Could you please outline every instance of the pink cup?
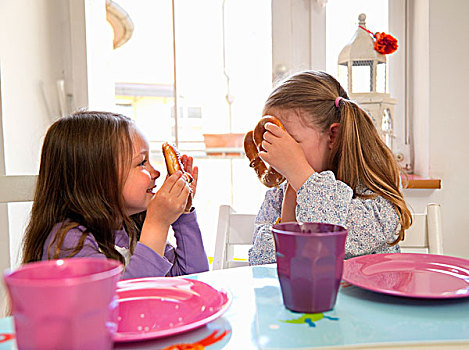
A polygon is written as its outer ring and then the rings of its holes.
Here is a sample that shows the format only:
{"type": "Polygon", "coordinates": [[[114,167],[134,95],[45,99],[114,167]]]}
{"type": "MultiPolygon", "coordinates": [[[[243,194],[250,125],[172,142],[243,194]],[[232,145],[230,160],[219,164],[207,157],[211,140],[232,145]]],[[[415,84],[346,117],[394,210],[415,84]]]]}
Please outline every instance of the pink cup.
{"type": "Polygon", "coordinates": [[[338,290],[342,276],[347,230],[341,226],[321,223],[291,222],[274,225],[272,228],[276,249],[277,268],[284,304],[289,309],[296,312],[309,313],[317,313],[329,310],[334,307],[338,290]]]}
{"type": "Polygon", "coordinates": [[[111,349],[113,344],[112,337],[117,328],[117,321],[118,311],[117,307],[116,286],[123,269],[122,264],[116,260],[95,258],[73,258],[70,259],[43,261],[23,265],[14,271],[5,273],[4,278],[10,297],[15,326],[18,349],[52,350],[57,349],[111,349]]]}

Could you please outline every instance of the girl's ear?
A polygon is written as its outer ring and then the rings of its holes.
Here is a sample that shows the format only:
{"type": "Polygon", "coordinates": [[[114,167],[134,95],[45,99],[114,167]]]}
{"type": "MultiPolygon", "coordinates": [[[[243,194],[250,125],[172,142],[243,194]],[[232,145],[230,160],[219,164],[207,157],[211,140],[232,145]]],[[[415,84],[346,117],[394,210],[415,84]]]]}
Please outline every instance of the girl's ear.
{"type": "Polygon", "coordinates": [[[340,129],[340,123],[334,123],[330,125],[329,130],[329,149],[332,149],[335,142],[336,142],[340,129]]]}

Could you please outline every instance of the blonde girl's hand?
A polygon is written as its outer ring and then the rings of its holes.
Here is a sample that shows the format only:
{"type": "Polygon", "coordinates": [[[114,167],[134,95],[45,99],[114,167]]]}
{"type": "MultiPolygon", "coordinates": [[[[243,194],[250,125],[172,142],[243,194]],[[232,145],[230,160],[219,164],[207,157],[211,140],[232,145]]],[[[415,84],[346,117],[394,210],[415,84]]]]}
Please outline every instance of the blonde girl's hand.
{"type": "Polygon", "coordinates": [[[198,177],[198,170],[199,170],[197,166],[193,166],[193,158],[184,154],[181,158],[181,161],[184,167],[185,172],[190,174],[192,176],[193,180],[190,184],[191,194],[192,192],[192,197],[194,197],[196,192],[198,177]]]}
{"type": "Polygon", "coordinates": [[[260,158],[286,177],[286,178],[295,191],[309,178],[314,171],[308,162],[302,148],[299,143],[294,140],[288,133],[273,123],[267,123],[265,126],[266,130],[262,144],[265,151],[259,152],[260,158]]]}

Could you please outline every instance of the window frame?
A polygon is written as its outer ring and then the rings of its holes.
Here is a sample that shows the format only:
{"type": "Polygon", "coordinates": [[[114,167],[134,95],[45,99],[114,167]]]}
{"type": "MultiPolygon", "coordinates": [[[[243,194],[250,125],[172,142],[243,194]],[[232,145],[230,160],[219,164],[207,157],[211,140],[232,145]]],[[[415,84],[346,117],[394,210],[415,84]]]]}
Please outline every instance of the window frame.
{"type": "MultiPolygon", "coordinates": [[[[272,64],[274,76],[274,81],[290,73],[305,69],[326,70],[326,21],[327,1],[315,0],[306,1],[302,0],[272,0],[272,6],[273,60],[272,64]],[[308,28],[307,32],[303,28],[308,28]]],[[[412,123],[409,99],[411,89],[409,76],[410,60],[408,53],[409,34],[407,28],[409,28],[409,0],[388,0],[388,12],[389,32],[399,39],[399,50],[392,55],[388,55],[388,68],[389,90],[390,95],[398,101],[394,109],[394,134],[396,138],[394,142],[394,151],[405,159],[400,163],[404,168],[407,163],[411,172],[413,168],[414,162],[411,128],[412,123]]]]}

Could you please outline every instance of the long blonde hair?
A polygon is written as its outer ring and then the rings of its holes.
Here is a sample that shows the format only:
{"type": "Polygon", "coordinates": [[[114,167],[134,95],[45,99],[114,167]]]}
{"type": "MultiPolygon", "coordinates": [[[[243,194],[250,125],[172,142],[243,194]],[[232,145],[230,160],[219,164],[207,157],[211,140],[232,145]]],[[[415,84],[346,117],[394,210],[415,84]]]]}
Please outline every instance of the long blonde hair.
{"type": "Polygon", "coordinates": [[[401,227],[398,237],[389,245],[394,245],[404,239],[404,233],[412,223],[411,214],[403,198],[400,188],[400,172],[399,167],[392,152],[381,139],[369,115],[358,105],[349,99],[347,94],[338,81],[327,73],[316,71],[308,71],[295,74],[284,81],[272,91],[265,104],[264,113],[273,108],[284,109],[295,109],[304,111],[301,115],[305,124],[313,126],[323,132],[327,131],[332,123],[339,123],[340,127],[337,140],[334,144],[329,163],[329,170],[333,171],[337,178],[351,187],[357,197],[368,198],[380,195],[390,201],[396,209],[401,227]],[[357,191],[358,185],[363,185],[375,193],[372,195],[367,195],[357,191]],[[335,102],[337,97],[341,97],[337,108],[335,102]]]}
{"type": "Polygon", "coordinates": [[[47,132],[42,146],[40,166],[30,219],[23,242],[23,263],[41,260],[45,241],[56,223],[63,223],[54,240],[47,249],[48,258],[57,258],[67,233],[72,228],[82,225],[87,229],[82,235],[77,245],[67,256],[72,256],[82,249],[86,237],[90,232],[94,236],[100,249],[107,257],[124,262],[123,256],[114,248],[114,231],[121,228],[123,224],[129,233],[132,251],[136,240],[136,231],[132,220],[125,213],[122,192],[123,184],[131,162],[133,149],[132,141],[135,130],[134,122],[122,115],[105,112],[78,112],[61,118],[51,125],[47,132]],[[50,248],[55,242],[56,248],[52,253],[50,248]]]}

